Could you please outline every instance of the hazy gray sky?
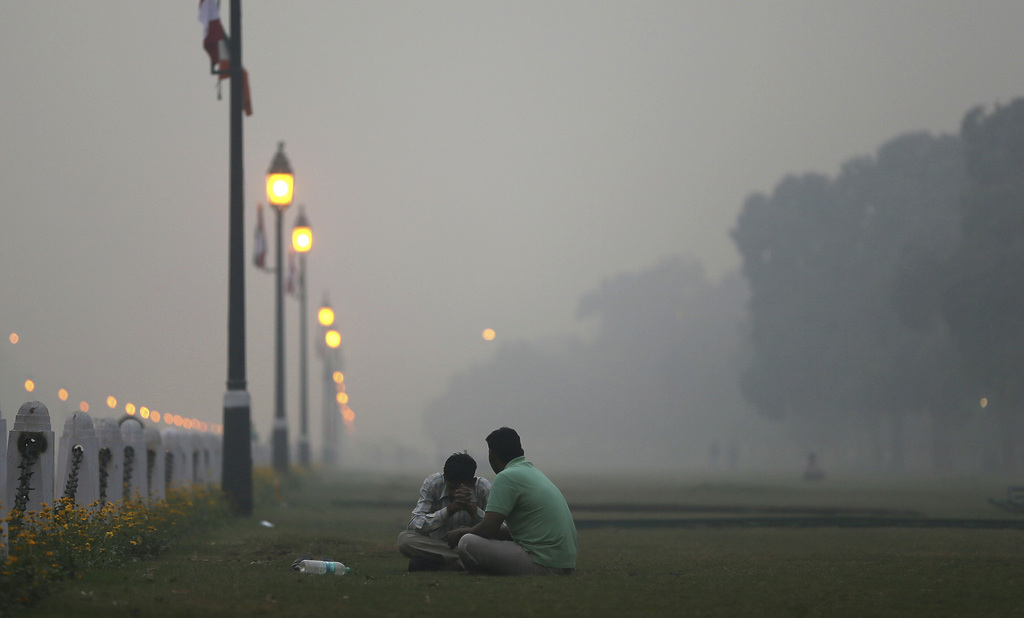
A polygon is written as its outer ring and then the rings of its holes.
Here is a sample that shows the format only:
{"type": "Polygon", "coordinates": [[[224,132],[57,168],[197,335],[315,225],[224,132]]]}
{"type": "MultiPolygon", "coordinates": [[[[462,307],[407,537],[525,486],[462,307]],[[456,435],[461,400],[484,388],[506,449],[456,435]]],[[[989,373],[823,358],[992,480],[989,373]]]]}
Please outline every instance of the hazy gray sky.
{"type": "MultiPolygon", "coordinates": [[[[244,2],[243,59],[249,72],[255,114],[245,120],[247,265],[257,202],[265,202],[264,176],[279,139],[296,171],[296,203],[305,204],[316,237],[309,264],[311,311],[326,291],[339,313],[357,440],[421,442],[420,412],[458,370],[490,357],[501,342],[576,333],[575,301],[607,276],[641,270],[672,254],[695,256],[717,277],[739,265],[728,233],[747,194],[770,189],[787,172],[835,172],[840,163],[908,130],[956,133],[964,111],[977,104],[1005,103],[1020,94],[1024,53],[1024,3],[1015,0],[616,2],[244,2]],[[498,340],[485,343],[479,332],[496,328],[498,340]]],[[[219,102],[202,43],[196,2],[0,2],[0,183],[4,214],[0,230],[0,409],[10,425],[21,401],[39,398],[59,420],[83,400],[107,416],[106,397],[218,423],[227,373],[228,86],[219,102]],[[20,385],[30,376],[39,386],[31,396],[20,385]],[[60,387],[70,390],[69,403],[56,399],[60,387]]],[[[273,412],[273,279],[247,268],[248,375],[255,426],[267,437],[273,412]]],[[[297,436],[297,301],[287,299],[290,431],[297,436]]],[[[310,355],[313,424],[319,426],[318,358],[310,355]]],[[[221,14],[231,30],[227,1],[221,14]]],[[[296,209],[284,215],[290,229],[296,209]]]]}

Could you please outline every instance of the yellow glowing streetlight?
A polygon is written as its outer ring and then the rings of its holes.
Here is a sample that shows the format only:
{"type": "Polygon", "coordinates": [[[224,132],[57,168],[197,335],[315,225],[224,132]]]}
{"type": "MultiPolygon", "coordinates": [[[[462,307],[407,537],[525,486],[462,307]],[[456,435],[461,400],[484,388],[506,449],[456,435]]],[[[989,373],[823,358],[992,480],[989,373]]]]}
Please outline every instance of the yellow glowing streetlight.
{"type": "Polygon", "coordinates": [[[270,204],[282,211],[292,203],[294,183],[294,176],[288,160],[283,151],[284,141],[278,143],[278,148],[266,177],[267,197],[270,204]]]}
{"type": "Polygon", "coordinates": [[[340,384],[344,382],[344,374],[340,371],[335,371],[333,375],[333,379],[335,383],[340,384]]]}
{"type": "Polygon", "coordinates": [[[136,407],[134,404],[130,403],[126,403],[125,408],[125,410],[126,414],[130,416],[134,416],[136,412],[136,407]]]}
{"type": "Polygon", "coordinates": [[[17,333],[12,332],[9,337],[10,342],[13,344],[17,344],[19,340],[19,337],[17,333]]]}
{"type": "Polygon", "coordinates": [[[341,334],[336,330],[332,329],[327,331],[325,335],[325,342],[328,347],[335,349],[339,347],[341,343],[342,339],[341,334]]]}
{"type": "Polygon", "coordinates": [[[304,467],[309,467],[311,460],[308,432],[308,399],[307,302],[306,279],[306,255],[312,249],[313,237],[309,221],[304,212],[304,206],[300,205],[298,214],[292,230],[292,247],[299,259],[298,286],[298,296],[300,307],[300,430],[298,445],[299,464],[304,467]]]}
{"type": "Polygon", "coordinates": [[[327,327],[333,325],[335,316],[332,308],[325,305],[318,310],[318,321],[322,326],[327,327]]]}
{"type": "Polygon", "coordinates": [[[63,388],[61,388],[58,392],[58,396],[61,401],[65,401],[67,400],[69,395],[67,390],[63,388]]]}
{"type": "Polygon", "coordinates": [[[299,205],[299,212],[292,230],[292,243],[293,249],[296,253],[301,254],[307,253],[311,250],[313,242],[313,237],[309,221],[304,212],[304,206],[299,205]]]}
{"type": "Polygon", "coordinates": [[[340,404],[347,404],[349,400],[349,396],[344,392],[338,392],[336,398],[337,402],[340,404]]]}
{"type": "Polygon", "coordinates": [[[24,383],[24,387],[27,392],[33,392],[35,388],[35,384],[33,380],[29,379],[27,379],[24,383]]]}
{"type": "Polygon", "coordinates": [[[85,413],[88,413],[90,407],[87,401],[81,401],[79,405],[80,412],[81,411],[85,413]]]}
{"type": "Polygon", "coordinates": [[[275,399],[274,422],[272,433],[272,462],[274,470],[281,474],[287,474],[289,465],[287,424],[285,416],[285,402],[283,300],[283,264],[282,219],[283,212],[292,204],[294,184],[294,176],[289,162],[283,151],[284,141],[278,143],[278,148],[266,176],[268,202],[275,208],[276,227],[275,242],[276,251],[275,288],[276,305],[275,310],[275,399]]]}
{"type": "Polygon", "coordinates": [[[488,328],[482,332],[482,338],[487,341],[491,341],[495,339],[496,333],[494,329],[488,328]]]}

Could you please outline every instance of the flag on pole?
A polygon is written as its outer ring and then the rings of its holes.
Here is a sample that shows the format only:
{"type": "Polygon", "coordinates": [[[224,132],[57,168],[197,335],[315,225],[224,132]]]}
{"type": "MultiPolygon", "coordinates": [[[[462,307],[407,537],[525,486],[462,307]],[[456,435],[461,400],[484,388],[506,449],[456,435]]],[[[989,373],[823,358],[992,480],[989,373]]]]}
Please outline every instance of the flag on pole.
{"type": "MultiPolygon", "coordinates": [[[[200,0],[198,18],[203,27],[203,46],[211,59],[211,71],[215,70],[218,74],[218,94],[220,81],[229,78],[230,62],[230,55],[227,43],[227,37],[220,19],[218,0],[200,0]]],[[[243,91],[243,104],[246,116],[252,115],[252,107],[247,70],[243,67],[242,71],[243,91]]]]}
{"type": "Polygon", "coordinates": [[[295,295],[296,291],[295,281],[296,275],[296,252],[289,246],[288,265],[288,269],[286,283],[286,293],[290,295],[295,295]]]}
{"type": "Polygon", "coordinates": [[[255,230],[254,249],[254,263],[256,267],[262,270],[266,270],[266,237],[264,225],[263,210],[262,204],[258,204],[257,219],[257,225],[255,230]]]}
{"type": "Polygon", "coordinates": [[[202,24],[204,29],[204,36],[203,45],[211,60],[211,67],[217,65],[222,56],[226,59],[228,55],[225,42],[225,35],[219,14],[218,0],[200,0],[199,9],[199,20],[202,24]]]}

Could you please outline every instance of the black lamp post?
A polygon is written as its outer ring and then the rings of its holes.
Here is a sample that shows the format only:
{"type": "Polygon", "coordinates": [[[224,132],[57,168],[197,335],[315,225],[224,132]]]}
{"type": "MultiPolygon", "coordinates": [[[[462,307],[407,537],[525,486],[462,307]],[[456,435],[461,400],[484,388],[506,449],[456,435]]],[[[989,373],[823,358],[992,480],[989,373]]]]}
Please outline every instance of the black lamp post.
{"type": "Polygon", "coordinates": [[[339,370],[338,349],[340,342],[340,337],[328,337],[327,334],[338,332],[331,329],[335,320],[335,314],[325,294],[323,302],[318,311],[318,321],[322,327],[318,348],[322,354],[323,366],[323,394],[322,398],[323,426],[323,460],[325,465],[329,467],[334,465],[338,461],[337,448],[337,426],[338,408],[336,400],[336,388],[335,373],[339,370]]]}
{"type": "Polygon", "coordinates": [[[304,206],[300,205],[298,214],[292,232],[292,247],[299,257],[298,288],[300,307],[300,435],[298,444],[299,450],[298,457],[300,466],[307,468],[311,465],[308,426],[308,410],[307,315],[306,272],[306,254],[311,250],[313,241],[312,231],[304,210],[304,206]]]}
{"type": "Polygon", "coordinates": [[[278,148],[266,176],[268,201],[275,208],[276,218],[276,314],[275,327],[276,331],[275,354],[275,412],[272,433],[272,466],[278,473],[287,474],[289,465],[287,421],[285,411],[284,340],[283,317],[283,269],[282,216],[284,211],[292,202],[294,178],[289,162],[283,151],[284,142],[279,142],[278,148]]]}
{"type": "Polygon", "coordinates": [[[244,235],[243,113],[242,38],[241,0],[230,0],[232,35],[228,41],[231,56],[229,121],[230,129],[229,258],[228,349],[228,372],[224,402],[224,419],[222,461],[222,489],[236,514],[245,516],[251,515],[253,508],[252,480],[250,396],[247,390],[245,335],[244,235]]]}

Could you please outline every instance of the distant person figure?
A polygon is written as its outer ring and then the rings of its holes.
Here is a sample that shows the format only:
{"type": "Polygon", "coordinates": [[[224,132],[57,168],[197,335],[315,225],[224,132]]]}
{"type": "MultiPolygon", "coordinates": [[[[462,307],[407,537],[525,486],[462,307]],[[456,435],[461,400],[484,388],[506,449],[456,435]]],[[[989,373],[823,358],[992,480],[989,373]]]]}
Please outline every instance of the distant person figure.
{"type": "Polygon", "coordinates": [[[466,453],[455,453],[447,458],[442,472],[432,473],[424,480],[417,503],[407,528],[399,534],[397,542],[398,550],[410,559],[408,571],[433,571],[445,569],[459,570],[463,567],[459,562],[459,555],[445,542],[445,534],[454,529],[475,524],[483,519],[491,486],[490,481],[475,476],[477,466],[475,460],[466,453]]]}
{"type": "Polygon", "coordinates": [[[718,442],[713,442],[711,446],[709,451],[711,466],[711,470],[718,470],[718,463],[720,455],[720,446],[718,442]]]}
{"type": "Polygon", "coordinates": [[[735,441],[730,444],[728,452],[729,471],[736,471],[738,466],[739,456],[739,445],[735,441]]]}
{"type": "Polygon", "coordinates": [[[536,574],[541,575],[553,574],[568,575],[575,571],[577,552],[577,532],[568,505],[558,488],[540,471],[525,459],[519,436],[513,429],[502,427],[487,436],[489,463],[496,474],[482,521],[473,527],[453,530],[445,535],[450,547],[456,548],[467,571],[504,575],[536,574]]]}
{"type": "Polygon", "coordinates": [[[804,480],[809,481],[819,481],[824,479],[824,471],[818,466],[816,453],[812,452],[808,456],[807,465],[803,477],[804,480]]]}

